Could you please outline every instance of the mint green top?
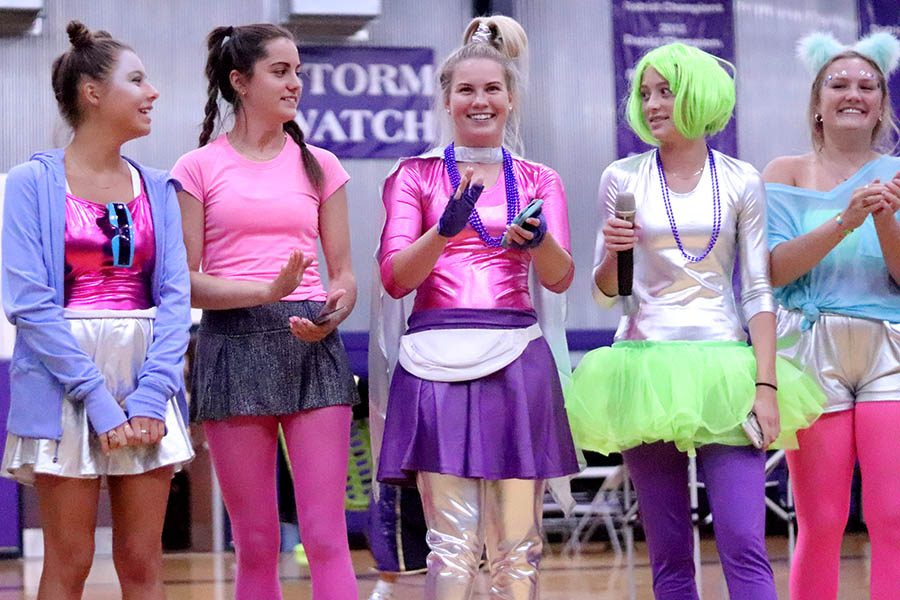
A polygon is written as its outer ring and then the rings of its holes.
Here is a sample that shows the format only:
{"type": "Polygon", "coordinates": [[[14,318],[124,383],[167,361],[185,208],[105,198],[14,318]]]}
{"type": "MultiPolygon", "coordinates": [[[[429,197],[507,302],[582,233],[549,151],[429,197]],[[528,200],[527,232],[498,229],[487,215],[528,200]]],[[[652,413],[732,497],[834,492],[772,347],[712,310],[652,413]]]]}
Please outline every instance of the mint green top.
{"type": "MultiPolygon", "coordinates": [[[[900,323],[900,287],[892,279],[888,271],[872,218],[867,218],[863,224],[843,240],[831,251],[811,271],[789,284],[774,290],[777,301],[787,309],[802,311],[808,323],[815,323],[820,313],[832,313],[900,323]]],[[[868,163],[848,179],[830,191],[823,192],[779,184],[766,184],[768,208],[768,236],[770,249],[810,231],[832,219],[847,206],[853,190],[876,179],[883,182],[892,179],[900,169],[900,158],[883,156],[868,163]]],[[[900,211],[896,216],[900,220],[900,211]]]]}

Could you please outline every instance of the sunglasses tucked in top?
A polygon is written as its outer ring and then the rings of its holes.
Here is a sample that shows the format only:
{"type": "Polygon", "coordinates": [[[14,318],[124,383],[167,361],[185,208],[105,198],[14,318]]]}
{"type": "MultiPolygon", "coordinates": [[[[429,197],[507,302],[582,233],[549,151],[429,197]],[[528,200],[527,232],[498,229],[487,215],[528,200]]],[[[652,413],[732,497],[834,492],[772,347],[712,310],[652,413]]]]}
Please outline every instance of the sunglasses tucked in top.
{"type": "Polygon", "coordinates": [[[142,186],[140,176],[135,172],[133,176],[134,199],[129,202],[113,202],[103,205],[75,196],[69,190],[66,196],[65,274],[65,307],[92,310],[106,309],[121,310],[148,308],[153,306],[150,281],[155,259],[155,244],[153,223],[149,200],[142,186]]]}

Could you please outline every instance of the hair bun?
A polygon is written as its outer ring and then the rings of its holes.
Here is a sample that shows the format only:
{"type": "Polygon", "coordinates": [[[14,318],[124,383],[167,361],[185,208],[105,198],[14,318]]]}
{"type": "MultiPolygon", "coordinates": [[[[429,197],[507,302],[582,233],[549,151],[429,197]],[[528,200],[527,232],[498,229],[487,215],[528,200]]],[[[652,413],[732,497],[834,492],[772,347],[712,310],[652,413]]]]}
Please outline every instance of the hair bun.
{"type": "Polygon", "coordinates": [[[463,35],[463,45],[482,43],[491,46],[510,59],[524,61],[527,50],[528,40],[524,30],[520,24],[510,17],[499,15],[488,17],[476,17],[470,22],[463,35]]]}
{"type": "Polygon", "coordinates": [[[77,49],[83,49],[91,46],[94,42],[93,35],[89,29],[84,24],[76,20],[74,20],[69,22],[66,29],[71,45],[77,49]]]}

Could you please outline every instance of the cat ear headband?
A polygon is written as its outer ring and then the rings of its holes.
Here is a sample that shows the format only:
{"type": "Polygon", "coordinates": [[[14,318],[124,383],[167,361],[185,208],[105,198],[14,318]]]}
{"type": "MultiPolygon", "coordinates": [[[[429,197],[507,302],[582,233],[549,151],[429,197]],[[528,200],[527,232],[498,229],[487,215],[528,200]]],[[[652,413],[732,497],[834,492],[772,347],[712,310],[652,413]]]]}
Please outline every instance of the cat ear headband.
{"type": "Polygon", "coordinates": [[[797,42],[797,54],[811,72],[817,74],[822,68],[826,64],[839,54],[846,51],[854,51],[867,58],[876,64],[886,79],[900,64],[900,42],[896,37],[889,33],[882,31],[867,35],[851,46],[845,46],[835,39],[832,34],[820,32],[809,34],[797,42]]]}

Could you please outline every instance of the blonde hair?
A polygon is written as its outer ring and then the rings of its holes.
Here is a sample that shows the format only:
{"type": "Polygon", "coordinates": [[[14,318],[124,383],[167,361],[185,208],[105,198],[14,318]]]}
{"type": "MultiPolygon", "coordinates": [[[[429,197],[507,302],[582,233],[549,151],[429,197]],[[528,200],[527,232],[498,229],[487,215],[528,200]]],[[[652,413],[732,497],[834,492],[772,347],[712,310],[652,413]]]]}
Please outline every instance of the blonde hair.
{"type": "Polygon", "coordinates": [[[824,85],[827,69],[836,61],[841,59],[858,58],[863,60],[872,67],[877,76],[879,86],[883,93],[881,117],[873,129],[871,141],[873,148],[887,152],[892,152],[898,142],[891,143],[892,138],[900,138],[900,132],[893,109],[886,77],[877,63],[870,58],[854,50],[845,50],[834,56],[822,65],[812,83],[807,115],[813,149],[818,152],[824,145],[823,124],[816,119],[818,108],[821,101],[821,92],[824,85]]]}
{"type": "Polygon", "coordinates": [[[447,142],[452,128],[446,119],[443,108],[449,100],[451,84],[456,68],[461,62],[471,59],[487,59],[495,61],[503,68],[505,81],[513,109],[509,113],[505,126],[503,143],[511,152],[522,155],[523,145],[520,132],[521,122],[521,109],[527,77],[527,36],[521,25],[510,17],[498,15],[487,17],[475,17],[468,25],[463,35],[463,45],[448,56],[443,62],[438,72],[441,95],[435,98],[435,111],[439,118],[442,141],[447,142]],[[481,25],[489,32],[483,41],[476,33],[481,25]]]}

